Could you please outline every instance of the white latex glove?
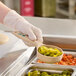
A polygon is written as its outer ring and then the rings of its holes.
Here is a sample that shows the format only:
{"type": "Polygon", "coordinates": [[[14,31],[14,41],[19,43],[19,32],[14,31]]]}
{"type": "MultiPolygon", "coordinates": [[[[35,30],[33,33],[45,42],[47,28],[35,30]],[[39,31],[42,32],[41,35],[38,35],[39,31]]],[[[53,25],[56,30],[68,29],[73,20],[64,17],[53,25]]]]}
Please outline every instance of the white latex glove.
{"type": "Polygon", "coordinates": [[[4,24],[13,28],[27,35],[28,35],[29,39],[34,40],[34,41],[37,40],[41,42],[43,42],[42,35],[42,33],[40,29],[34,26],[27,21],[13,10],[12,10],[9,12],[8,13],[4,19],[4,24]]]}

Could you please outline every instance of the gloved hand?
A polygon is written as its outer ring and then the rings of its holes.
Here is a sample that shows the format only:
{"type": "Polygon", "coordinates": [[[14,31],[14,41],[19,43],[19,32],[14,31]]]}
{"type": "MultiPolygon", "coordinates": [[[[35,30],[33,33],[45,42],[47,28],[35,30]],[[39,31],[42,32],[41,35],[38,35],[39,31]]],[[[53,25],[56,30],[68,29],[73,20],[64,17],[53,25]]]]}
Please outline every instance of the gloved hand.
{"type": "Polygon", "coordinates": [[[38,41],[43,42],[42,35],[42,33],[40,29],[34,26],[27,21],[13,10],[9,11],[8,13],[4,19],[4,24],[13,28],[27,35],[28,35],[29,39],[33,40],[33,41],[37,40],[38,41]]]}

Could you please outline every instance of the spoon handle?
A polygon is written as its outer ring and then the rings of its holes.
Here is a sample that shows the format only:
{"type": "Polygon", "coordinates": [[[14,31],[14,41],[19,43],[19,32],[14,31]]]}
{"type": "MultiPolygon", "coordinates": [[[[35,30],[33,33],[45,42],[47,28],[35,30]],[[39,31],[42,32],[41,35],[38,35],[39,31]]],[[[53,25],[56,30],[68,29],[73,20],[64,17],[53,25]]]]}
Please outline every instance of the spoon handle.
{"type": "Polygon", "coordinates": [[[42,43],[38,41],[33,41],[29,39],[27,35],[25,35],[20,32],[12,32],[13,34],[24,41],[28,43],[32,46],[38,47],[38,46],[42,45],[42,43]]]}

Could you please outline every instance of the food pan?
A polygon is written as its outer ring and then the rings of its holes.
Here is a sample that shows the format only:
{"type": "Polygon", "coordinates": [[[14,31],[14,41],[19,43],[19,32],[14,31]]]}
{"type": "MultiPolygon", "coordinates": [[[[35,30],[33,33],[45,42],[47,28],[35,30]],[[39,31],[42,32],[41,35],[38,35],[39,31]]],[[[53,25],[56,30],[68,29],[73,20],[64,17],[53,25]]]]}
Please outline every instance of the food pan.
{"type": "Polygon", "coordinates": [[[27,76],[28,72],[31,72],[35,70],[43,72],[54,73],[60,73],[65,70],[72,70],[72,72],[71,76],[76,76],[76,69],[75,68],[71,68],[65,67],[67,68],[63,67],[55,66],[45,65],[47,66],[40,64],[29,64],[29,65],[22,68],[16,76],[27,76]]]}
{"type": "MultiPolygon", "coordinates": [[[[64,67],[65,66],[73,68],[76,68],[76,65],[66,65],[54,64],[48,64],[49,65],[60,66],[64,67]]],[[[76,58],[76,52],[64,51],[64,54],[70,54],[76,58]]],[[[32,59],[32,63],[37,64],[46,64],[48,63],[38,63],[37,61],[38,59],[36,55],[35,56],[33,61],[32,59]]]]}

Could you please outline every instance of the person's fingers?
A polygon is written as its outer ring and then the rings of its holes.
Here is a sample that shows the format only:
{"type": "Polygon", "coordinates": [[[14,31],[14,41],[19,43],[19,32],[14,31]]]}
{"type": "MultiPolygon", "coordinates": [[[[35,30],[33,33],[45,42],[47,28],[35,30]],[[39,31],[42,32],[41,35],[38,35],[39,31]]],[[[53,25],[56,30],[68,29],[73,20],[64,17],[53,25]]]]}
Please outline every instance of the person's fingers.
{"type": "Polygon", "coordinates": [[[25,44],[30,47],[33,46],[31,42],[31,44],[28,42],[24,41],[25,44]]]}
{"type": "Polygon", "coordinates": [[[38,41],[43,42],[42,33],[42,32],[39,28],[35,27],[32,27],[32,29],[34,33],[35,34],[38,41]]]}
{"type": "Polygon", "coordinates": [[[32,29],[28,30],[27,34],[28,34],[29,39],[35,41],[36,39],[36,37],[32,30],[30,30],[32,29]]]}

